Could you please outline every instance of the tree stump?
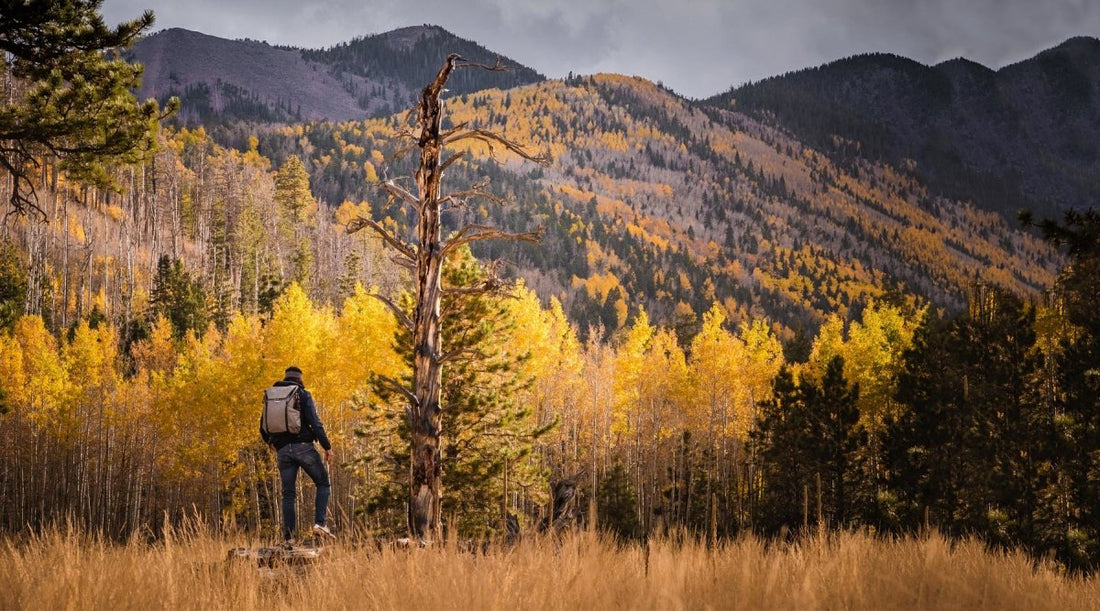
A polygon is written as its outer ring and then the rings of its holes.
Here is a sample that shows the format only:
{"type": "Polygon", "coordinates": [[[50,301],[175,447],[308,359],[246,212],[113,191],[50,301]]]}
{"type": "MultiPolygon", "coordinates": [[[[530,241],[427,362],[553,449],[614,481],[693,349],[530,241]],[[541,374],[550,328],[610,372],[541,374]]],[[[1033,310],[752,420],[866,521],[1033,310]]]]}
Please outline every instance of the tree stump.
{"type": "Polygon", "coordinates": [[[550,514],[543,519],[540,525],[540,530],[545,531],[550,530],[556,532],[560,531],[576,523],[579,516],[577,506],[577,482],[584,472],[583,471],[575,475],[551,483],[552,503],[550,514]]]}

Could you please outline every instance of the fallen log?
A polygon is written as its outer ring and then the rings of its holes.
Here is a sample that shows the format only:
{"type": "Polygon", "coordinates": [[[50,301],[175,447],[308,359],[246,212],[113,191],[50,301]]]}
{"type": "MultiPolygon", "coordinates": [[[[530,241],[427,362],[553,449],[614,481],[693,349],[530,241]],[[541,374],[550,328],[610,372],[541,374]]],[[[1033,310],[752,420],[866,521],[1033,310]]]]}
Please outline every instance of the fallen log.
{"type": "Polygon", "coordinates": [[[275,547],[245,548],[241,547],[230,549],[227,554],[227,561],[247,561],[255,563],[260,568],[295,567],[305,567],[314,564],[321,556],[324,548],[316,547],[294,547],[276,546],[275,547]]]}

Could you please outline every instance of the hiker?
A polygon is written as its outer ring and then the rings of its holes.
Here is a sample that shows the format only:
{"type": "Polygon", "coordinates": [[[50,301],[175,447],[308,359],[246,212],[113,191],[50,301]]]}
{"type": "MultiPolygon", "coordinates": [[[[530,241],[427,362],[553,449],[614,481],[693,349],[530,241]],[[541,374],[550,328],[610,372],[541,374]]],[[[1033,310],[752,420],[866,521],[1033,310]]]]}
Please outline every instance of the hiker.
{"type": "Polygon", "coordinates": [[[335,536],[326,525],[327,507],[331,489],[329,476],[324,464],[332,461],[332,447],[317,413],[315,404],[310,393],[305,389],[302,370],[296,366],[290,366],[285,371],[284,379],[275,383],[274,388],[297,386],[297,407],[300,412],[300,431],[296,433],[286,432],[268,433],[261,418],[261,435],[264,441],[275,449],[282,490],[283,535],[286,545],[292,545],[292,538],[296,528],[296,485],[299,468],[303,469],[316,486],[315,507],[315,522],[312,529],[313,534],[331,538],[335,536]],[[318,440],[325,452],[324,463],[313,443],[318,440]]]}

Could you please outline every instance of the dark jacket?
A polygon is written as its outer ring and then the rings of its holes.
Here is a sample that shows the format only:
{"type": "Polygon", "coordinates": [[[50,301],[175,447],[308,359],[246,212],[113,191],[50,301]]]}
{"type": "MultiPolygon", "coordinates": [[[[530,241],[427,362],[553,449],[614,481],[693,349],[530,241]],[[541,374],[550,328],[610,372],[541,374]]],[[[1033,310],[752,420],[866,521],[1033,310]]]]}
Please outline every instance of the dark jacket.
{"type": "Polygon", "coordinates": [[[265,443],[274,445],[278,450],[291,443],[303,442],[311,443],[317,440],[326,451],[331,449],[331,444],[325,432],[323,425],[318,417],[315,405],[311,395],[305,388],[303,384],[295,380],[285,379],[274,384],[274,386],[286,386],[295,385],[299,386],[299,405],[301,413],[301,430],[297,435],[289,433],[280,433],[268,434],[263,431],[262,424],[262,415],[260,433],[265,443]]]}

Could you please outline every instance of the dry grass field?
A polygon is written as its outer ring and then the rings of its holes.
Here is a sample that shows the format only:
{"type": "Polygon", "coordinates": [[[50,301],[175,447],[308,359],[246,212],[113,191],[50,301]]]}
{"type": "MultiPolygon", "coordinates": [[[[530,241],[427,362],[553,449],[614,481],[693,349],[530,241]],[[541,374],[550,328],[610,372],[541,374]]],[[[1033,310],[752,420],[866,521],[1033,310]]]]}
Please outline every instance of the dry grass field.
{"type": "Polygon", "coordinates": [[[652,541],[648,545],[618,546],[583,533],[559,541],[529,541],[512,548],[474,555],[445,545],[438,549],[378,550],[345,542],[327,547],[321,559],[308,571],[260,570],[250,563],[225,560],[229,548],[258,543],[199,534],[177,534],[150,546],[142,541],[120,546],[76,534],[57,531],[46,535],[0,542],[0,608],[5,609],[480,609],[875,609],[1085,609],[1100,606],[1100,579],[1066,577],[1050,566],[1037,565],[1021,554],[990,553],[979,542],[952,543],[937,535],[916,539],[886,540],[859,533],[814,538],[798,544],[768,546],[750,537],[709,550],[701,544],[652,541]]]}

